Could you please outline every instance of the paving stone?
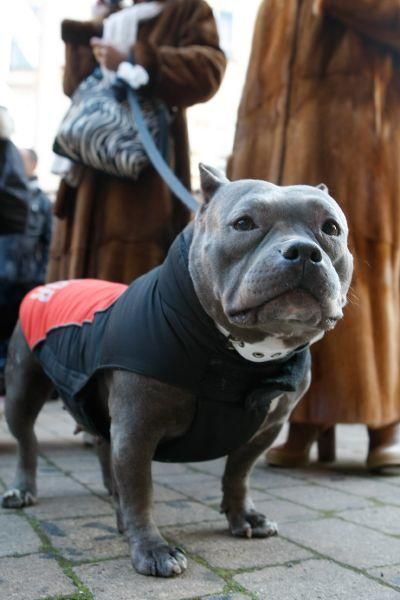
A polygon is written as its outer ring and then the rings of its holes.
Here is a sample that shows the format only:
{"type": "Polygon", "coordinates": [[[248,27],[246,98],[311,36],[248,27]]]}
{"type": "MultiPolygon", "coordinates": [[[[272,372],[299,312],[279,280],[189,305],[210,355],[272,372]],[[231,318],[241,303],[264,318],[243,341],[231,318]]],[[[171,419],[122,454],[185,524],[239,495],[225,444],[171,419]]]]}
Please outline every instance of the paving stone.
{"type": "Polygon", "coordinates": [[[358,496],[354,496],[320,486],[309,484],[298,486],[287,488],[280,488],[276,490],[270,490],[270,495],[295,502],[317,510],[326,511],[339,510],[343,510],[351,508],[361,508],[371,506],[371,502],[364,498],[358,496]]]}
{"type": "Polygon", "coordinates": [[[220,521],[220,523],[190,526],[183,528],[168,529],[164,532],[167,538],[172,540],[192,554],[200,556],[207,561],[210,566],[233,570],[245,568],[250,568],[282,563],[287,561],[296,560],[313,556],[310,552],[283,540],[279,536],[266,539],[249,539],[235,538],[229,533],[226,522],[220,521]]]}
{"type": "MultiPolygon", "coordinates": [[[[222,497],[221,482],[221,478],[201,473],[190,473],[169,479],[166,483],[169,486],[188,496],[206,504],[219,505],[222,497]]],[[[267,500],[268,498],[267,490],[271,487],[276,487],[280,485],[284,485],[291,482],[290,478],[286,477],[282,477],[278,475],[278,481],[274,480],[270,486],[271,478],[263,480],[262,477],[258,478],[251,477],[250,480],[251,487],[250,494],[254,501],[267,500]]],[[[293,480],[295,485],[303,484],[302,480],[293,480]]]]}
{"type": "Polygon", "coordinates": [[[301,600],[399,600],[400,593],[376,583],[362,575],[325,560],[310,560],[294,565],[290,568],[286,567],[273,567],[250,573],[243,574],[235,577],[236,581],[255,594],[259,599],[301,600]]]}
{"type": "Polygon", "coordinates": [[[255,505],[256,509],[266,515],[268,519],[275,521],[279,524],[280,523],[305,520],[319,518],[319,513],[316,511],[281,499],[273,498],[274,499],[269,498],[268,500],[256,500],[255,505]]]}
{"type": "MultiPolygon", "coordinates": [[[[190,486],[205,481],[209,480],[209,475],[202,473],[195,473],[188,471],[177,474],[168,476],[164,475],[160,476],[157,475],[153,476],[153,481],[158,484],[167,486],[183,493],[190,492],[190,486]]],[[[215,478],[214,486],[216,490],[220,490],[220,482],[218,478],[215,478]]]]}
{"type": "Polygon", "coordinates": [[[213,475],[219,477],[221,477],[224,471],[226,460],[226,456],[218,459],[209,461],[190,463],[187,465],[191,468],[196,471],[205,473],[213,475]]]}
{"type": "Polygon", "coordinates": [[[153,461],[152,466],[152,474],[155,479],[160,478],[168,478],[172,476],[185,475],[191,472],[189,466],[185,463],[168,463],[156,461],[153,461]]]}
{"type": "MultiPolygon", "coordinates": [[[[199,472],[195,473],[191,472],[184,475],[177,476],[176,478],[170,478],[166,484],[172,488],[189,497],[212,506],[218,509],[222,498],[221,482],[221,478],[199,472]]],[[[251,496],[254,501],[269,499],[267,493],[251,486],[251,496]]]]}
{"type": "Polygon", "coordinates": [[[311,483],[328,484],[329,481],[340,482],[349,481],[353,479],[358,480],[368,475],[366,468],[359,463],[351,459],[347,459],[328,464],[315,463],[303,468],[289,469],[282,469],[276,468],[277,472],[283,470],[292,476],[296,476],[298,479],[305,480],[311,483]]]}
{"type": "Polygon", "coordinates": [[[67,576],[62,571],[55,560],[41,554],[16,558],[4,558],[0,560],[0,598],[11,600],[38,600],[41,598],[57,597],[61,595],[69,595],[77,592],[75,587],[67,576]]]}
{"type": "MultiPolygon", "coordinates": [[[[0,458],[1,456],[0,465],[0,469],[10,468],[14,468],[16,464],[17,460],[16,449],[16,444],[11,447],[7,448],[2,445],[0,447],[0,458]]],[[[39,461],[41,460],[39,456],[39,461]]],[[[11,434],[7,434],[8,436],[11,434]]]]}
{"type": "Polygon", "coordinates": [[[226,594],[221,594],[202,597],[202,600],[249,600],[249,596],[239,593],[228,593],[226,594]]]}
{"type": "Polygon", "coordinates": [[[68,474],[79,473],[84,473],[90,471],[98,475],[99,479],[101,478],[101,473],[98,459],[92,448],[85,448],[83,445],[78,447],[72,448],[66,452],[63,448],[57,451],[52,449],[48,451],[51,456],[51,461],[60,469],[68,474]]]}
{"type": "Polygon", "coordinates": [[[363,494],[362,485],[362,478],[366,484],[365,491],[372,497],[382,483],[382,493],[386,485],[400,486],[400,470],[395,468],[378,474],[373,474],[367,470],[366,464],[367,448],[368,443],[366,439],[362,443],[358,440],[352,440],[354,428],[348,426],[345,438],[337,439],[336,450],[337,458],[335,462],[330,464],[312,463],[305,468],[299,469],[284,469],[285,473],[310,481],[315,481],[319,483],[330,480],[339,483],[333,487],[346,491],[363,494]],[[354,488],[352,489],[352,479],[354,488]]]}
{"type": "Polygon", "coordinates": [[[66,476],[58,473],[51,473],[47,474],[39,474],[37,483],[38,489],[38,495],[39,499],[50,498],[61,498],[86,495],[88,492],[86,488],[81,484],[66,476]]]}
{"type": "Polygon", "coordinates": [[[175,490],[170,489],[157,483],[153,485],[153,498],[154,502],[165,502],[173,500],[182,500],[186,499],[185,495],[175,490]]]}
{"type": "Polygon", "coordinates": [[[282,523],[280,529],[281,535],[293,541],[297,542],[338,561],[359,568],[370,568],[382,565],[388,566],[399,562],[400,550],[400,540],[355,524],[346,522],[335,518],[327,518],[314,521],[295,523],[282,523]]]}
{"type": "Polygon", "coordinates": [[[93,493],[98,496],[100,496],[105,499],[109,498],[109,494],[104,485],[101,476],[99,469],[96,468],[94,471],[89,470],[84,472],[73,472],[72,475],[76,480],[87,488],[93,493]]]}
{"type": "MultiPolygon", "coordinates": [[[[217,493],[216,495],[212,495],[211,491],[203,490],[203,493],[200,492],[197,497],[198,500],[212,506],[219,511],[221,503],[222,497],[222,492],[217,493]]],[[[250,492],[250,496],[254,502],[258,505],[259,502],[264,502],[270,499],[267,493],[261,491],[251,487],[250,492]]]]}
{"type": "Polygon", "coordinates": [[[381,567],[377,569],[373,569],[369,571],[369,574],[380,579],[385,582],[400,589],[400,563],[395,566],[387,567],[381,567]]]}
{"type": "Polygon", "coordinates": [[[177,499],[162,503],[155,503],[154,508],[154,516],[156,524],[160,527],[170,525],[179,525],[187,523],[192,523],[204,521],[216,520],[220,519],[220,513],[216,510],[202,504],[186,500],[177,499]]]}
{"type": "Polygon", "coordinates": [[[400,472],[399,468],[395,469],[395,468],[391,471],[387,470],[383,473],[382,474],[382,479],[384,478],[385,482],[389,485],[398,486],[396,487],[400,486],[400,472]]]}
{"type": "Polygon", "coordinates": [[[40,526],[49,537],[53,546],[59,550],[62,556],[76,562],[123,556],[128,556],[128,546],[125,537],[117,532],[115,525],[115,517],[98,517],[40,522],[40,526]]]}
{"type": "MultiPolygon", "coordinates": [[[[168,485],[188,496],[204,503],[215,506],[219,506],[222,497],[221,482],[221,478],[200,473],[191,473],[187,475],[180,477],[179,480],[169,481],[168,485]]],[[[268,497],[266,493],[252,487],[251,492],[251,497],[255,500],[266,500],[268,497]]]]}
{"type": "Polygon", "coordinates": [[[391,535],[395,535],[400,536],[400,507],[388,506],[378,506],[359,510],[353,510],[341,512],[340,516],[346,520],[370,527],[391,535]]]}
{"type": "Polygon", "coordinates": [[[9,556],[16,554],[26,554],[38,551],[41,545],[41,541],[30,525],[22,516],[18,516],[14,511],[8,512],[4,508],[0,514],[0,557],[9,556]]]}
{"type": "Polygon", "coordinates": [[[82,566],[74,569],[78,576],[92,591],[95,600],[109,600],[113,598],[120,600],[133,600],[178,600],[196,597],[202,595],[220,593],[224,586],[224,581],[208,569],[189,560],[187,570],[182,576],[171,578],[164,578],[146,577],[135,572],[129,560],[114,560],[100,563],[82,566]]]}
{"type": "Polygon", "coordinates": [[[288,487],[292,486],[303,485],[304,483],[303,479],[297,476],[295,472],[293,471],[289,474],[287,474],[285,469],[283,474],[282,469],[277,469],[266,466],[264,459],[261,459],[253,471],[250,478],[250,484],[252,488],[254,487],[263,490],[267,492],[271,489],[283,487],[288,487]]]}
{"type": "MultiPolygon", "coordinates": [[[[0,477],[2,478],[6,485],[11,485],[14,480],[16,469],[17,459],[16,451],[11,454],[6,454],[0,453],[0,477]]],[[[49,467],[48,463],[41,457],[39,457],[38,462],[38,477],[47,476],[50,472],[51,474],[60,473],[52,467],[49,467]]]]}
{"type": "MultiPolygon", "coordinates": [[[[99,496],[104,500],[111,502],[111,497],[105,489],[99,472],[98,474],[91,472],[76,475],[77,479],[86,486],[94,493],[99,496]]],[[[155,483],[153,486],[153,491],[154,501],[157,502],[181,499],[185,499],[185,496],[177,491],[168,488],[162,485],[155,483]]]]}
{"type": "Polygon", "coordinates": [[[400,495],[397,489],[393,484],[394,479],[374,475],[359,477],[345,478],[329,481],[326,485],[330,488],[339,490],[344,493],[352,494],[356,496],[362,496],[365,498],[371,498],[386,503],[394,504],[400,506],[400,495]]]}
{"type": "Polygon", "coordinates": [[[0,477],[1,479],[4,483],[6,489],[10,487],[12,487],[15,477],[15,467],[10,465],[11,466],[3,466],[1,456],[0,457],[0,477]]]}
{"type": "MultiPolygon", "coordinates": [[[[300,484],[298,485],[304,484],[304,480],[308,480],[310,477],[310,472],[320,471],[320,464],[316,462],[310,462],[308,466],[303,468],[299,467],[293,468],[275,466],[266,464],[264,461],[259,461],[254,470],[260,474],[264,473],[268,477],[270,473],[272,478],[276,478],[278,482],[280,477],[281,477],[287,480],[286,488],[290,485],[300,484]]],[[[325,466],[323,468],[325,472],[325,466]]],[[[328,469],[329,465],[327,465],[328,469]]]]}
{"type": "Polygon", "coordinates": [[[215,500],[221,497],[221,482],[219,478],[201,473],[195,473],[191,472],[177,477],[165,482],[168,486],[185,495],[194,498],[203,502],[215,500]]]}
{"type": "Polygon", "coordinates": [[[37,505],[25,509],[26,512],[38,518],[47,520],[60,519],[71,517],[92,516],[110,514],[114,515],[114,509],[110,502],[104,501],[89,493],[85,495],[81,495],[62,497],[49,497],[41,498],[37,505]]]}

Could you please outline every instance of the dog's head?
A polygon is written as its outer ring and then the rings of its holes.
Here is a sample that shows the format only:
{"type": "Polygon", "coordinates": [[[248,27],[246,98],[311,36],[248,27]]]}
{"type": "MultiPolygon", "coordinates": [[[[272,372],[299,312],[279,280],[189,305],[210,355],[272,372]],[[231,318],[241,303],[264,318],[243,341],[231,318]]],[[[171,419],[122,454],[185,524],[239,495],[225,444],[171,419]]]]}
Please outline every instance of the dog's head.
{"type": "Polygon", "coordinates": [[[352,275],[352,258],[347,245],[348,230],[345,217],[339,206],[329,195],[325,186],[316,187],[301,185],[282,187],[260,180],[243,180],[231,182],[215,169],[200,165],[201,183],[205,203],[196,216],[189,258],[189,267],[195,290],[204,309],[214,321],[235,337],[248,342],[256,342],[269,336],[281,338],[292,346],[308,342],[322,332],[331,329],[341,317],[352,275]]]}

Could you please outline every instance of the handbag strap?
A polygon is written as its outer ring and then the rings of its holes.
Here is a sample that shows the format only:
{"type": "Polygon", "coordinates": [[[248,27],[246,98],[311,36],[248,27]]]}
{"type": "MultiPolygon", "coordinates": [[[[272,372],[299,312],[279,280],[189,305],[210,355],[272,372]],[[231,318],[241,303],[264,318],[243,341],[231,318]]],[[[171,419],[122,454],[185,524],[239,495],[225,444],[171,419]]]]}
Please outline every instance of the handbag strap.
{"type": "Polygon", "coordinates": [[[199,204],[194,197],[176,176],[162,156],[148,128],[139,103],[137,92],[127,85],[127,99],[135,121],[140,139],[151,163],[173,193],[191,211],[196,212],[199,207],[199,204]]]}

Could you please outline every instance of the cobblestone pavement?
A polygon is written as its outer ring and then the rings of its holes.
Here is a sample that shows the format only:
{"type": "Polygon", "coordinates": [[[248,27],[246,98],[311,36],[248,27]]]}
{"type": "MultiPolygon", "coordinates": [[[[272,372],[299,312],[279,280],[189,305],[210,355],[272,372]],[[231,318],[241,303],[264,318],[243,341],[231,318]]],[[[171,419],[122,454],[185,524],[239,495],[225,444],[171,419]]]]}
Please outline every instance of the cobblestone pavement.
{"type": "MultiPolygon", "coordinates": [[[[40,503],[22,511],[0,511],[0,598],[6,600],[70,599],[123,600],[186,600],[190,599],[229,600],[261,599],[272,600],[400,599],[400,473],[385,477],[369,476],[363,466],[367,443],[364,428],[356,426],[338,427],[338,462],[331,468],[312,467],[306,470],[268,470],[262,462],[255,469],[252,479],[253,497],[259,507],[280,524],[280,536],[266,540],[237,540],[228,535],[224,520],[218,511],[220,479],[223,461],[181,465],[154,464],[156,519],[166,537],[184,547],[189,557],[188,571],[181,577],[172,579],[156,579],[136,574],[130,566],[126,542],[116,532],[112,506],[102,487],[97,461],[92,450],[84,447],[81,438],[72,436],[73,422],[58,403],[50,403],[40,417],[36,431],[42,443],[39,473],[40,503]]],[[[12,480],[15,461],[14,447],[3,420],[0,424],[0,491],[12,480]]]]}

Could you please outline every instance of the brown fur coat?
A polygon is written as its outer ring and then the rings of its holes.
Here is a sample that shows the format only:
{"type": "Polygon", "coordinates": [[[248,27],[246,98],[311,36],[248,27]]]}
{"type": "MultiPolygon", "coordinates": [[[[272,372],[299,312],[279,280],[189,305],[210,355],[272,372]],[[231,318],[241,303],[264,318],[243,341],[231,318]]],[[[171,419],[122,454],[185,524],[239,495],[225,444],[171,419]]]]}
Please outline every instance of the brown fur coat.
{"type": "MultiPolygon", "coordinates": [[[[154,170],[149,168],[142,174],[137,182],[120,179],[85,168],[79,188],[72,188],[62,181],[56,204],[57,224],[53,241],[48,280],[88,277],[100,278],[128,283],[162,261],[171,242],[188,220],[188,212],[171,194],[154,170]]],[[[219,46],[215,22],[210,8],[204,0],[165,0],[166,7],[156,18],[140,24],[137,41],[132,50],[137,64],[144,66],[149,73],[151,90],[177,111],[170,131],[174,171],[186,186],[190,187],[189,150],[185,108],[208,99],[218,90],[225,68],[225,58],[219,46]]],[[[93,69],[96,64],[89,43],[91,36],[102,34],[102,25],[98,22],[63,21],[62,36],[66,46],[66,64],[64,76],[64,92],[70,96],[78,85],[93,69]]]]}
{"type": "Polygon", "coordinates": [[[400,151],[400,4],[398,0],[263,0],[259,11],[246,83],[239,111],[235,143],[229,171],[235,179],[243,177],[264,178],[283,185],[326,183],[348,217],[355,264],[355,274],[344,320],[313,349],[313,380],[310,391],[293,414],[293,421],[312,423],[360,422],[372,426],[382,426],[400,419],[400,173],[398,162],[400,151]]]}

